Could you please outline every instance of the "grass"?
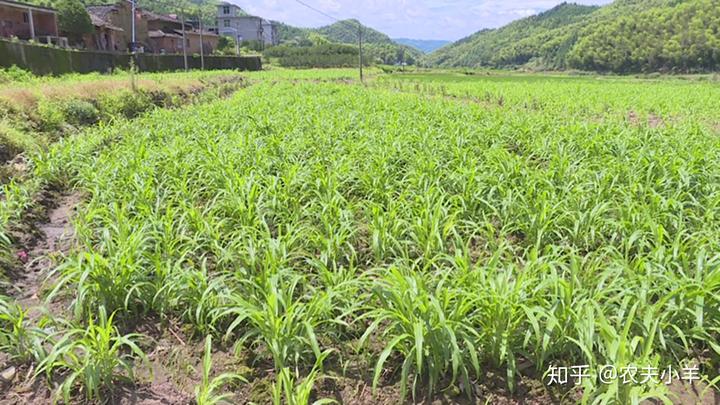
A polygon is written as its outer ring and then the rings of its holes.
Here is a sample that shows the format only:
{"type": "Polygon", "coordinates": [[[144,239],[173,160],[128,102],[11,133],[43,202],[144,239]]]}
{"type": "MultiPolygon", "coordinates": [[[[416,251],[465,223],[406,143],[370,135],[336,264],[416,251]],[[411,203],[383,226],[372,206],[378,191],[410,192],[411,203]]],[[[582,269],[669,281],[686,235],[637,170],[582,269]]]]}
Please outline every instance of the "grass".
{"type": "Polygon", "coordinates": [[[94,335],[108,336],[101,347],[126,344],[111,321],[126,322],[146,313],[181,323],[193,339],[207,336],[203,372],[195,396],[211,404],[223,399],[231,378],[210,379],[212,341],[227,344],[257,372],[247,380],[271,378],[274,403],[306,403],[325,398],[322,381],[370,362],[366,377],[378,399],[394,386],[400,399],[420,400],[455,391],[471,397],[494,375],[513,393],[526,378],[544,381],[549,366],[586,364],[591,378],[558,394],[584,403],[632,403],[647,399],[674,400],[672,389],[658,382],[601,384],[596,376],[604,365],[660,368],[696,362],[705,382],[716,380],[720,356],[720,191],[718,187],[720,146],[713,124],[720,88],[712,83],[584,77],[466,76],[380,76],[367,87],[345,82],[351,71],[272,71],[249,75],[254,84],[231,98],[174,111],[158,110],[138,119],[92,128],[31,156],[36,179],[78,190],[88,197],[74,221],[78,246],[53,272],[55,287],[48,299],[68,304],[76,327],[51,352],[42,370],[86,376],[89,363],[105,377],[70,380],[67,391],[97,397],[117,375],[129,376],[128,346],[107,358],[94,349],[79,362],[69,354],[95,345],[94,335]],[[110,320],[95,319],[101,307],[116,315],[110,320]]]}

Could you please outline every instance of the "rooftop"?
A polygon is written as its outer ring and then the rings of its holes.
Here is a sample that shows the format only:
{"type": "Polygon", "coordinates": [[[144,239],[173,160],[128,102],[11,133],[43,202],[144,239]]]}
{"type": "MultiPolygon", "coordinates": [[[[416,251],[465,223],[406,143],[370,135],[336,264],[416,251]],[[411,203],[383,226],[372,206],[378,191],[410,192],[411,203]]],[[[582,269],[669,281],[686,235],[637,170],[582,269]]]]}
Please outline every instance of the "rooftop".
{"type": "Polygon", "coordinates": [[[179,24],[183,24],[178,19],[168,15],[164,15],[156,13],[146,10],[142,10],[142,16],[146,18],[149,21],[162,21],[171,22],[179,24]]]}
{"type": "Polygon", "coordinates": [[[106,21],[97,15],[93,13],[89,12],[90,19],[92,24],[97,27],[103,27],[111,30],[120,31],[125,31],[121,28],[116,26],[106,21]]]}
{"type": "Polygon", "coordinates": [[[173,38],[182,38],[182,35],[178,35],[173,33],[167,33],[163,31],[159,30],[150,30],[148,33],[149,37],[152,38],[168,37],[173,38]]]}
{"type": "Polygon", "coordinates": [[[115,5],[90,5],[85,8],[91,16],[95,16],[103,20],[107,21],[107,16],[113,12],[118,10],[115,5]]]}
{"type": "Polygon", "coordinates": [[[0,0],[0,5],[6,5],[16,7],[26,8],[30,8],[36,10],[44,11],[52,13],[57,13],[57,10],[53,8],[35,5],[33,4],[18,2],[10,0],[0,0]]]}
{"type": "MultiPolygon", "coordinates": [[[[197,30],[186,30],[185,33],[187,35],[200,35],[200,32],[197,30]]],[[[203,30],[202,35],[207,36],[217,36],[219,35],[213,32],[203,30]]],[[[176,33],[182,34],[182,30],[175,30],[176,33]]]]}

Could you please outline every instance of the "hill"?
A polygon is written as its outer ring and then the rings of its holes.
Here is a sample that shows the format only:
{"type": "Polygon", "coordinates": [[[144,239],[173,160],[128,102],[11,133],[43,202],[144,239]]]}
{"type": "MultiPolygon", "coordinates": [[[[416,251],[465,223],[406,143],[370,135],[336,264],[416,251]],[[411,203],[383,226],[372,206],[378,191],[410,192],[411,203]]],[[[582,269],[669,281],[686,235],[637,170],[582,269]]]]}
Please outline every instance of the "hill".
{"type": "Polygon", "coordinates": [[[451,43],[451,41],[441,40],[423,40],[419,39],[399,38],[394,38],[393,41],[397,43],[409,46],[418,50],[424,53],[429,53],[434,51],[438,49],[451,43]]]}
{"type": "MultiPolygon", "coordinates": [[[[426,64],[447,67],[459,67],[502,66],[510,64],[508,50],[516,47],[518,43],[540,37],[561,27],[572,25],[584,20],[587,16],[598,10],[598,7],[563,3],[543,13],[515,21],[501,28],[482,30],[434,52],[425,59],[426,64]]],[[[511,62],[527,62],[524,57],[511,62]]]]}
{"type": "Polygon", "coordinates": [[[309,46],[327,42],[331,43],[356,45],[358,41],[358,24],[362,27],[363,42],[368,61],[387,64],[393,64],[402,62],[413,64],[422,56],[422,52],[412,47],[395,42],[386,34],[364,25],[354,19],[340,21],[329,25],[317,28],[300,28],[277,22],[279,35],[281,44],[292,46],[309,46]]]}
{"type": "Polygon", "coordinates": [[[713,0],[619,0],[603,8],[564,3],[541,14],[516,21],[498,29],[484,30],[438,50],[424,59],[424,63],[432,66],[455,67],[515,67],[522,66],[555,69],[569,68],[624,73],[634,72],[667,71],[687,72],[712,70],[720,68],[720,10],[713,0]]]}

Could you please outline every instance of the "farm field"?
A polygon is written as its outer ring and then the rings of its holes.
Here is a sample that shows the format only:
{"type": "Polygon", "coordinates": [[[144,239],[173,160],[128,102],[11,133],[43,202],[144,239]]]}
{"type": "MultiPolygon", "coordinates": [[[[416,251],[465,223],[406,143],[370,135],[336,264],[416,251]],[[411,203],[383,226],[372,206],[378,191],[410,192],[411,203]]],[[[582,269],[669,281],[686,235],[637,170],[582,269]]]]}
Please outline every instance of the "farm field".
{"type": "Polygon", "coordinates": [[[12,377],[0,376],[0,403],[90,403],[312,403],[381,404],[414,403],[639,403],[647,399],[667,403],[718,403],[720,396],[720,190],[720,84],[709,77],[696,80],[585,76],[436,73],[386,74],[373,70],[366,87],[357,82],[354,70],[275,71],[242,74],[250,84],[228,98],[172,109],[155,109],[138,117],[118,118],[27,152],[33,193],[44,193],[37,205],[6,203],[30,192],[12,182],[4,186],[3,218],[22,217],[37,224],[39,238],[52,239],[47,256],[23,258],[24,248],[5,236],[5,260],[14,265],[0,300],[0,371],[12,369],[12,377]]]}

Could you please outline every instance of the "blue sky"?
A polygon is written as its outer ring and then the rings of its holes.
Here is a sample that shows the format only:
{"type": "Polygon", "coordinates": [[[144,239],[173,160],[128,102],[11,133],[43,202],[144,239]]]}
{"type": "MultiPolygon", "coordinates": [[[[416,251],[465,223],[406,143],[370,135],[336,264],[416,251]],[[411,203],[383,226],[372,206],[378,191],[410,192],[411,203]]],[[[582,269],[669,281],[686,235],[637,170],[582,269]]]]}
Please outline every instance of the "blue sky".
{"type": "MultiPolygon", "coordinates": [[[[340,19],[357,18],[365,24],[381,31],[393,37],[404,37],[420,39],[434,39],[457,40],[484,28],[493,28],[501,26],[511,21],[544,11],[562,2],[562,0],[386,0],[302,0],[306,3],[340,19]]],[[[315,27],[332,23],[330,19],[310,10],[293,0],[229,0],[252,14],[298,26],[315,27]]],[[[575,0],[580,4],[607,4],[611,0],[575,0]]]]}

